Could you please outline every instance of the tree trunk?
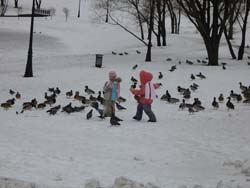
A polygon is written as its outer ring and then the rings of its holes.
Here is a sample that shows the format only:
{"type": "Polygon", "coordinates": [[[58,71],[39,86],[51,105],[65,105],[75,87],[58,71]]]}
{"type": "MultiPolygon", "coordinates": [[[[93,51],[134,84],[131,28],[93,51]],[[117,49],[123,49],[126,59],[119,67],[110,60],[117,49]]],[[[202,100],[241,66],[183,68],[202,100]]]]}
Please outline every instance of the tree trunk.
{"type": "Polygon", "coordinates": [[[158,32],[156,36],[157,38],[157,46],[161,46],[161,32],[162,34],[161,29],[162,16],[161,9],[161,1],[159,0],[157,0],[156,3],[158,18],[158,32]]]}
{"type": "Polygon", "coordinates": [[[108,23],[109,21],[109,0],[107,0],[107,5],[106,10],[107,8],[106,12],[107,10],[106,14],[106,18],[105,22],[108,23]]]}
{"type": "Polygon", "coordinates": [[[1,0],[1,2],[0,6],[4,6],[4,0],[1,0]]]}
{"type": "Polygon", "coordinates": [[[249,13],[250,9],[250,4],[249,0],[247,0],[246,3],[246,11],[245,15],[244,20],[242,31],[242,39],[240,47],[238,53],[238,60],[242,60],[244,55],[245,41],[246,37],[247,23],[249,13]]]}
{"type": "Polygon", "coordinates": [[[144,61],[149,62],[151,62],[151,56],[152,40],[152,33],[154,26],[154,14],[155,4],[155,0],[150,0],[150,16],[148,32],[148,42],[147,49],[146,60],[144,61]]]}
{"type": "Polygon", "coordinates": [[[138,4],[136,4],[136,8],[135,6],[136,10],[139,23],[140,30],[141,34],[141,39],[144,40],[144,33],[142,20],[139,9],[138,4]]]}
{"type": "Polygon", "coordinates": [[[14,8],[18,8],[18,0],[14,0],[14,8]]]}
{"type": "Polygon", "coordinates": [[[166,22],[165,24],[166,18],[166,0],[163,0],[163,5],[162,18],[161,27],[162,33],[161,31],[162,41],[162,45],[165,46],[166,46],[166,25],[165,27],[166,22]]]}
{"type": "Polygon", "coordinates": [[[224,35],[226,40],[228,44],[229,50],[232,57],[232,59],[236,59],[236,56],[233,49],[230,39],[228,33],[227,35],[226,26],[224,30],[224,35]]]}
{"type": "Polygon", "coordinates": [[[213,42],[211,40],[207,42],[205,42],[205,44],[207,49],[208,61],[209,59],[208,65],[213,66],[218,66],[219,50],[219,43],[217,41],[213,42]]]}

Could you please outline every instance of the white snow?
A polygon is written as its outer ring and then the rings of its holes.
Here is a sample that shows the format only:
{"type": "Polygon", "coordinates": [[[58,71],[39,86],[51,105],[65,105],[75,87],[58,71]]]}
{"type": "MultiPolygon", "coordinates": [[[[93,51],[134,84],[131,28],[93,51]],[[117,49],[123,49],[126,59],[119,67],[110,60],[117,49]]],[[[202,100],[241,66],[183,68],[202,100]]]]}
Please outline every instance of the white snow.
{"type": "MultiPolygon", "coordinates": [[[[30,182],[50,187],[84,187],[87,180],[91,180],[89,187],[97,186],[99,181],[101,187],[115,186],[121,182],[121,177],[130,183],[121,188],[129,187],[136,182],[142,182],[144,187],[160,187],[164,188],[191,187],[200,185],[205,188],[215,188],[221,179],[224,186],[250,188],[249,172],[250,140],[249,124],[250,120],[250,106],[233,101],[236,110],[227,110],[225,103],[221,103],[219,110],[214,110],[211,105],[213,97],[217,97],[221,93],[228,97],[231,89],[240,94],[239,81],[248,86],[250,85],[250,68],[247,64],[247,59],[238,62],[231,60],[224,39],[220,52],[220,60],[228,63],[226,71],[220,67],[210,67],[196,63],[196,59],[205,59],[206,53],[202,40],[190,23],[185,18],[180,35],[167,34],[167,47],[153,47],[152,63],[144,63],[146,49],[141,43],[117,26],[100,23],[95,23],[90,19],[91,15],[90,0],[82,1],[82,18],[76,18],[78,1],[54,0],[43,0],[44,7],[56,7],[57,11],[53,19],[35,18],[33,62],[34,78],[23,78],[27,59],[30,19],[24,18],[0,18],[0,103],[4,102],[12,97],[9,93],[9,89],[21,92],[22,98],[9,110],[0,109],[0,176],[30,182]],[[96,91],[101,90],[110,70],[115,70],[122,79],[121,95],[128,100],[123,105],[129,110],[123,111],[117,111],[117,115],[124,120],[119,127],[109,127],[109,119],[100,120],[95,111],[91,120],[86,120],[87,109],[81,113],[67,114],[60,112],[54,116],[50,116],[43,110],[36,110],[26,111],[22,114],[16,115],[16,111],[20,111],[23,103],[36,97],[39,102],[44,101],[44,93],[50,87],[59,87],[62,91],[57,100],[57,104],[66,105],[71,101],[75,106],[81,103],[65,97],[65,92],[71,90],[78,91],[84,96],[84,86],[88,85],[96,91]],[[168,104],[156,98],[152,106],[157,118],[158,122],[154,124],[148,123],[145,113],[141,122],[136,122],[132,119],[136,110],[136,103],[129,90],[131,76],[137,77],[141,69],[152,71],[155,82],[160,82],[164,85],[156,93],[160,96],[168,89],[172,96],[181,99],[176,89],[177,85],[188,87],[194,82],[190,80],[191,73],[196,74],[201,72],[207,76],[206,80],[195,79],[200,86],[188,102],[192,102],[194,97],[199,97],[206,109],[193,115],[178,109],[178,104],[168,104]],[[94,66],[96,53],[104,53],[103,68],[99,69],[94,66]],[[69,20],[65,22],[62,7],[67,7],[71,10],[69,20]],[[129,52],[127,56],[112,55],[110,51],[123,52],[129,52]],[[165,75],[161,81],[157,79],[159,70],[165,75]],[[177,65],[177,70],[173,72],[168,71],[172,65],[177,65]],[[186,59],[194,60],[195,64],[189,65],[185,63],[186,59]],[[131,67],[138,63],[138,68],[134,71],[131,67]],[[173,58],[172,62],[166,62],[166,58],[173,58]],[[135,50],[140,50],[143,54],[137,54],[135,50]],[[182,60],[181,66],[177,63],[182,60]]],[[[30,2],[22,2],[22,6],[28,10],[30,2]]],[[[250,50],[246,48],[246,56],[250,54],[250,50]]],[[[249,32],[246,43],[250,43],[249,32]]],[[[240,43],[238,36],[236,42],[240,43]]]]}

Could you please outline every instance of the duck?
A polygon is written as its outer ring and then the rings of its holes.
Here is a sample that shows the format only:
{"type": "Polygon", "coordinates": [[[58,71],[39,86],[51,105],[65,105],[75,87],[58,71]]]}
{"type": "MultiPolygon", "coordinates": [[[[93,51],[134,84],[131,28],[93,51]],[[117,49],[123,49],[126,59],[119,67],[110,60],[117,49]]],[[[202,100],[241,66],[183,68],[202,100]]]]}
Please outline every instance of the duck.
{"type": "Polygon", "coordinates": [[[186,60],[186,63],[190,65],[193,65],[194,63],[192,61],[188,60],[186,60]]]}
{"type": "Polygon", "coordinates": [[[163,77],[163,76],[162,72],[159,72],[158,79],[162,79],[163,77]]]}
{"type": "Polygon", "coordinates": [[[44,109],[46,107],[46,103],[42,102],[44,103],[41,103],[37,104],[36,108],[39,109],[44,109]]]}
{"type": "Polygon", "coordinates": [[[202,78],[200,79],[206,79],[206,76],[204,75],[200,72],[198,72],[200,73],[195,76],[202,78]]]}
{"type": "Polygon", "coordinates": [[[190,85],[190,89],[193,91],[196,91],[198,88],[193,85],[190,85]]]}
{"type": "Polygon", "coordinates": [[[93,109],[92,109],[87,113],[86,118],[88,120],[92,118],[92,115],[93,109]]]}
{"type": "Polygon", "coordinates": [[[137,55],[138,54],[140,54],[142,53],[138,50],[136,50],[137,55]]]}
{"type": "Polygon", "coordinates": [[[172,61],[172,58],[167,58],[166,61],[172,61]]]}
{"type": "Polygon", "coordinates": [[[169,71],[172,72],[176,70],[176,65],[175,65],[171,67],[169,71]]]}
{"type": "Polygon", "coordinates": [[[8,103],[11,105],[14,105],[15,103],[15,98],[11,98],[13,99],[9,99],[5,102],[8,103]]]}
{"type": "Polygon", "coordinates": [[[118,54],[121,56],[125,55],[121,52],[121,53],[118,54]]]}
{"type": "Polygon", "coordinates": [[[183,99],[181,104],[179,105],[179,109],[183,109],[182,110],[186,108],[185,100],[183,99]]]}
{"type": "Polygon", "coordinates": [[[235,91],[231,90],[230,93],[230,97],[236,100],[239,94],[233,92],[235,91]]]}
{"type": "Polygon", "coordinates": [[[105,100],[101,95],[101,91],[98,91],[97,101],[98,101],[103,105],[105,100]]]}
{"type": "Polygon", "coordinates": [[[18,91],[15,96],[17,100],[18,99],[21,99],[21,95],[18,91]]]}
{"type": "Polygon", "coordinates": [[[113,55],[117,55],[117,53],[113,51],[112,52],[113,55]]]}
{"type": "Polygon", "coordinates": [[[245,87],[242,83],[243,82],[239,82],[240,88],[242,92],[246,91],[248,89],[246,85],[245,87]]]}
{"type": "Polygon", "coordinates": [[[222,93],[221,93],[218,98],[219,103],[220,102],[223,102],[224,101],[224,97],[222,93]]]}
{"type": "Polygon", "coordinates": [[[192,107],[188,107],[188,110],[189,114],[193,114],[194,113],[199,111],[195,108],[193,107],[192,107]]]}
{"type": "Polygon", "coordinates": [[[55,115],[59,110],[61,107],[61,105],[56,105],[58,106],[53,107],[46,111],[48,113],[51,115],[55,115]]]}
{"type": "Polygon", "coordinates": [[[182,86],[177,86],[177,91],[181,94],[183,94],[186,90],[187,89],[180,87],[182,86]]]}
{"type": "Polygon", "coordinates": [[[73,112],[74,112],[71,101],[70,103],[62,108],[62,112],[65,112],[69,114],[73,112]]]}
{"type": "Polygon", "coordinates": [[[202,60],[203,65],[204,64],[205,64],[209,63],[205,60],[202,60]]]}
{"type": "Polygon", "coordinates": [[[191,93],[189,89],[186,89],[183,94],[183,97],[186,99],[190,99],[191,97],[191,93]]]}
{"type": "Polygon", "coordinates": [[[74,107],[73,108],[73,112],[80,112],[84,110],[85,108],[85,106],[76,106],[74,107]]]}
{"type": "Polygon", "coordinates": [[[243,103],[250,104],[250,97],[249,99],[245,99],[243,102],[243,103]]]}
{"type": "Polygon", "coordinates": [[[214,97],[212,104],[212,106],[216,109],[220,108],[219,107],[219,103],[216,101],[216,97],[214,97]]]}
{"type": "Polygon", "coordinates": [[[194,98],[193,106],[196,105],[202,105],[202,102],[198,99],[200,98],[194,98]]]}
{"type": "Polygon", "coordinates": [[[91,94],[95,94],[95,92],[86,85],[85,88],[85,92],[90,95],[91,94]]]}
{"type": "Polygon", "coordinates": [[[236,99],[238,103],[239,102],[242,101],[242,97],[241,94],[239,94],[236,99]]]}
{"type": "Polygon", "coordinates": [[[61,90],[57,87],[56,86],[55,93],[55,94],[59,95],[61,92],[61,90]]]}
{"type": "Polygon", "coordinates": [[[34,107],[36,108],[38,102],[37,101],[35,97],[34,99],[33,99],[29,102],[24,102],[23,104],[23,108],[24,110],[28,110],[34,107]]]}
{"type": "Polygon", "coordinates": [[[167,89],[166,92],[166,93],[162,95],[160,99],[163,100],[167,100],[171,98],[171,96],[168,91],[167,89]]]}
{"type": "Polygon", "coordinates": [[[70,98],[71,97],[73,96],[73,91],[71,90],[67,92],[66,93],[66,97],[70,98]]]}
{"type": "Polygon", "coordinates": [[[1,107],[5,109],[6,110],[7,110],[13,106],[9,103],[5,102],[6,103],[1,103],[1,107]]]}
{"type": "Polygon", "coordinates": [[[132,68],[132,70],[135,70],[138,66],[138,64],[135,64],[132,68]]]}
{"type": "Polygon", "coordinates": [[[80,96],[79,93],[79,91],[76,91],[74,97],[75,101],[76,100],[82,101],[86,99],[84,96],[80,96]]]}
{"type": "Polygon", "coordinates": [[[47,92],[45,92],[44,98],[47,100],[51,100],[55,98],[56,98],[56,96],[54,92],[49,96],[48,97],[47,92]]]}
{"type": "Polygon", "coordinates": [[[234,109],[234,105],[231,101],[231,97],[226,98],[229,100],[227,101],[226,105],[229,111],[229,109],[234,109]]]}
{"type": "Polygon", "coordinates": [[[128,55],[128,52],[125,51],[124,54],[127,55],[128,55]]]}
{"type": "Polygon", "coordinates": [[[137,83],[138,82],[134,82],[130,87],[133,89],[136,89],[137,83]]]}
{"type": "Polygon", "coordinates": [[[190,78],[192,79],[190,80],[195,80],[195,78],[194,74],[191,74],[190,78]]]}
{"type": "Polygon", "coordinates": [[[222,69],[225,70],[226,70],[226,69],[225,65],[222,65],[222,69]]]}
{"type": "Polygon", "coordinates": [[[176,98],[172,98],[172,97],[168,99],[167,98],[167,102],[172,103],[170,104],[174,104],[180,102],[180,100],[176,98]]]}
{"type": "Polygon", "coordinates": [[[56,103],[56,98],[52,98],[47,100],[43,103],[50,105],[51,106],[56,103]]]}
{"type": "Polygon", "coordinates": [[[55,89],[53,88],[48,88],[48,91],[54,93],[55,89]]]}
{"type": "Polygon", "coordinates": [[[201,60],[197,59],[197,63],[201,63],[201,60]]]}

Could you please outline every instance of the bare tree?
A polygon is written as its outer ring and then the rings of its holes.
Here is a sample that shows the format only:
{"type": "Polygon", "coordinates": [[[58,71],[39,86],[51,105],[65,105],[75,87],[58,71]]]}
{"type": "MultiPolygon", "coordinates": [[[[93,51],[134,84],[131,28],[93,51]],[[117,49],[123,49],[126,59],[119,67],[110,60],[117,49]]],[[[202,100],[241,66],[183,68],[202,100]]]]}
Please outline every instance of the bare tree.
{"type": "Polygon", "coordinates": [[[18,8],[18,4],[19,0],[14,0],[14,8],[18,8]]]}
{"type": "Polygon", "coordinates": [[[69,11],[70,12],[68,8],[64,7],[63,10],[64,15],[65,13],[65,21],[67,21],[69,15],[69,11]]]}
{"type": "Polygon", "coordinates": [[[8,0],[1,0],[0,9],[0,15],[3,16],[4,16],[7,10],[8,6],[8,0]]]}
{"type": "Polygon", "coordinates": [[[36,5],[36,9],[41,9],[41,6],[42,0],[35,0],[36,5]]]}
{"type": "Polygon", "coordinates": [[[177,0],[180,5],[185,12],[190,21],[194,24],[197,29],[202,37],[205,44],[208,56],[209,61],[208,65],[218,65],[219,49],[220,42],[224,29],[225,25],[228,20],[229,16],[234,9],[233,9],[238,1],[236,0],[201,0],[203,1],[195,0],[177,0]]]}

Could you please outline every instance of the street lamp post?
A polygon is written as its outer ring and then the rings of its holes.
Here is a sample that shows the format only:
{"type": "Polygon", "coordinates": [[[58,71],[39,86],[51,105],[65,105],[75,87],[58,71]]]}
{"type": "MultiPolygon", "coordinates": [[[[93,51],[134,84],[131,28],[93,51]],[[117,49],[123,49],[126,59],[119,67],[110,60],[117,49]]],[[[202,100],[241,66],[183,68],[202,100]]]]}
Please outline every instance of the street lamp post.
{"type": "Polygon", "coordinates": [[[31,21],[30,32],[29,46],[28,53],[26,68],[25,72],[24,77],[33,77],[32,61],[32,55],[33,51],[32,53],[33,39],[33,35],[34,19],[35,4],[35,0],[33,0],[32,7],[31,21]]]}
{"type": "Polygon", "coordinates": [[[80,12],[81,0],[79,0],[78,13],[78,17],[80,17],[80,12]]]}

